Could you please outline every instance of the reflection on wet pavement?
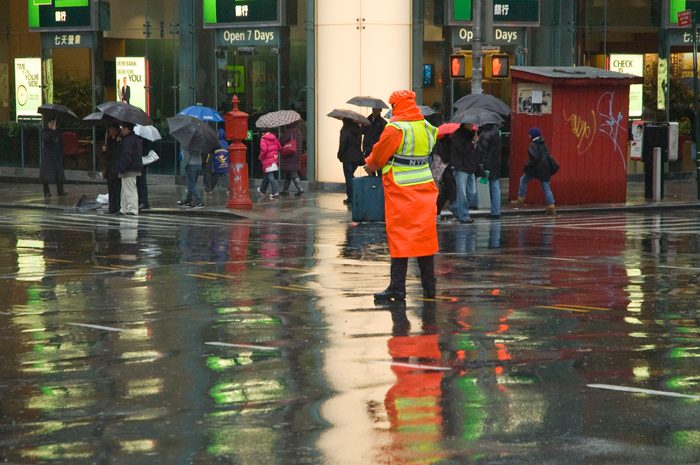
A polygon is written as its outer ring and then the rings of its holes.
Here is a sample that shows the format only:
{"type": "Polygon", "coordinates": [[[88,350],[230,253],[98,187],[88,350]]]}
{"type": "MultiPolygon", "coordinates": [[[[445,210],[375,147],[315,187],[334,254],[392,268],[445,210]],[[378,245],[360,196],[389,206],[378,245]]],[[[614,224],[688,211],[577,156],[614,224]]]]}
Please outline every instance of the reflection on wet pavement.
{"type": "Polygon", "coordinates": [[[598,463],[698,463],[700,459],[699,320],[700,218],[693,212],[510,218],[467,225],[439,222],[438,298],[422,300],[416,268],[411,268],[407,301],[376,305],[371,294],[387,285],[389,262],[383,224],[351,224],[341,208],[325,217],[288,213],[257,222],[150,215],[137,218],[0,210],[0,392],[0,455],[7,463],[258,464],[598,463]]]}

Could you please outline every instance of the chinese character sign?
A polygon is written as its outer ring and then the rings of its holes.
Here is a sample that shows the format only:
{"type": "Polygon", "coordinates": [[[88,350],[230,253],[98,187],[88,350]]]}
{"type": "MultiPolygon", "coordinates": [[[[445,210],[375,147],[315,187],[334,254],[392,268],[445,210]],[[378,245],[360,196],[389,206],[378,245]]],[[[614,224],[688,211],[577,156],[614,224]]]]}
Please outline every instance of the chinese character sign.
{"type": "Polygon", "coordinates": [[[146,89],[148,85],[148,70],[147,63],[144,57],[116,57],[116,101],[127,103],[139,107],[147,113],[149,112],[146,89]]]}
{"type": "Polygon", "coordinates": [[[28,0],[28,24],[30,28],[56,29],[93,29],[93,11],[97,2],[92,2],[89,0],[28,0]]]}
{"type": "Polygon", "coordinates": [[[236,24],[244,24],[249,25],[253,23],[281,24],[279,0],[203,0],[204,12],[204,25],[208,27],[215,27],[236,24]]]}
{"type": "MultiPolygon", "coordinates": [[[[539,0],[493,0],[493,10],[492,15],[494,23],[507,24],[530,24],[534,25],[539,24],[539,0]]],[[[452,8],[452,16],[449,23],[455,25],[458,23],[471,22],[473,19],[473,0],[450,0],[452,8]]]]}
{"type": "Polygon", "coordinates": [[[41,119],[37,110],[42,103],[42,64],[40,58],[17,58],[15,61],[15,83],[16,117],[18,122],[24,120],[41,119]]]}

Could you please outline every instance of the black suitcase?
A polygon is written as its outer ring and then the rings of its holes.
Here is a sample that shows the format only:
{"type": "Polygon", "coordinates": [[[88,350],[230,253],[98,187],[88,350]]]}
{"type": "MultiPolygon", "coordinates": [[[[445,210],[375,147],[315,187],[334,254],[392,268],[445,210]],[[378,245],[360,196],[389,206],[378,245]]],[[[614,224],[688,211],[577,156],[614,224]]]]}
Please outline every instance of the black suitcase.
{"type": "Polygon", "coordinates": [[[363,176],[353,178],[352,220],[358,222],[384,221],[384,193],[381,177],[375,177],[363,176]]]}

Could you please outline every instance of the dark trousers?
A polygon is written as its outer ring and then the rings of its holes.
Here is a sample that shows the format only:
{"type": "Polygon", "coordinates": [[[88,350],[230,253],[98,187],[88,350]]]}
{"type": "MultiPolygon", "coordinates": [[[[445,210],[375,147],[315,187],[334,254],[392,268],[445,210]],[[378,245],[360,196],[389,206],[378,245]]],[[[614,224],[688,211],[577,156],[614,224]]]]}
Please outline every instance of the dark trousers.
{"type": "Polygon", "coordinates": [[[365,163],[351,162],[343,162],[343,170],[345,179],[346,187],[346,192],[348,200],[352,200],[353,196],[353,180],[355,171],[358,167],[363,165],[365,163]]]}
{"type": "MultiPolygon", "coordinates": [[[[389,290],[396,292],[405,293],[405,288],[408,265],[408,257],[402,257],[396,258],[392,257],[391,261],[389,290]]],[[[434,294],[436,289],[436,281],[434,269],[434,255],[417,257],[417,259],[421,275],[421,281],[424,292],[426,292],[434,294]]]]}
{"type": "Polygon", "coordinates": [[[109,213],[116,213],[120,211],[121,207],[121,179],[117,178],[113,179],[107,177],[107,181],[109,204],[109,213]]]}
{"type": "Polygon", "coordinates": [[[136,182],[137,191],[138,199],[139,206],[144,205],[145,207],[150,208],[148,197],[147,172],[148,167],[143,165],[141,175],[137,177],[136,182]]]}
{"type": "Polygon", "coordinates": [[[212,156],[208,154],[209,161],[202,164],[203,185],[206,193],[212,192],[214,187],[212,184],[213,172],[213,165],[212,156]]]}
{"type": "Polygon", "coordinates": [[[451,173],[444,172],[442,180],[440,184],[440,189],[437,201],[437,214],[440,215],[443,208],[446,203],[452,204],[456,201],[457,195],[456,183],[454,178],[451,173]]]}

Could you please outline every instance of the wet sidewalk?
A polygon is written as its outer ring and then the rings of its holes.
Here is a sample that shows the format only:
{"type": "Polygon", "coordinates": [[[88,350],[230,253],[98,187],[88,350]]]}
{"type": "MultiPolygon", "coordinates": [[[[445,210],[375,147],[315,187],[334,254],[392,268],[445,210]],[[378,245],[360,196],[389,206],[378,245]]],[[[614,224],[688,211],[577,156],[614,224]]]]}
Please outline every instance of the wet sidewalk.
{"type": "MultiPolygon", "coordinates": [[[[269,195],[260,196],[256,190],[260,180],[251,180],[249,192],[253,210],[227,209],[228,197],[226,186],[217,186],[212,195],[205,195],[200,178],[200,188],[205,208],[177,207],[176,202],[185,198],[186,187],[176,183],[176,178],[171,176],[148,175],[150,210],[143,210],[141,214],[164,214],[202,216],[214,216],[255,220],[272,219],[269,209],[278,210],[285,207],[303,207],[304,215],[326,215],[331,212],[349,221],[352,211],[341,202],[345,197],[343,183],[302,182],[305,192],[302,196],[295,196],[293,185],[289,196],[282,196],[278,199],[269,199],[269,195]]],[[[31,171],[18,175],[7,168],[0,168],[0,207],[13,208],[55,209],[62,210],[71,209],[84,194],[90,200],[96,200],[98,195],[107,193],[106,185],[94,179],[93,173],[66,171],[66,196],[56,196],[56,185],[51,185],[52,196],[47,198],[43,196],[42,188],[31,171]]],[[[695,178],[665,180],[664,185],[664,197],[658,203],[644,199],[644,183],[635,179],[629,180],[627,186],[627,201],[623,204],[557,205],[557,214],[576,213],[593,213],[609,211],[631,211],[663,209],[700,208],[695,178]]],[[[526,205],[520,209],[508,206],[508,179],[504,177],[501,181],[502,206],[501,215],[506,216],[543,214],[544,205],[526,205]]],[[[470,213],[475,219],[484,218],[489,210],[477,210],[470,213]]],[[[446,209],[442,216],[448,219],[453,215],[446,209]]],[[[106,205],[96,211],[106,214],[106,205]]]]}

